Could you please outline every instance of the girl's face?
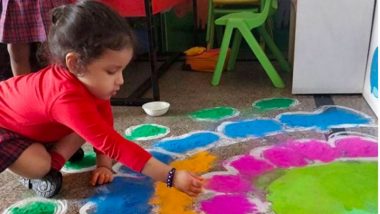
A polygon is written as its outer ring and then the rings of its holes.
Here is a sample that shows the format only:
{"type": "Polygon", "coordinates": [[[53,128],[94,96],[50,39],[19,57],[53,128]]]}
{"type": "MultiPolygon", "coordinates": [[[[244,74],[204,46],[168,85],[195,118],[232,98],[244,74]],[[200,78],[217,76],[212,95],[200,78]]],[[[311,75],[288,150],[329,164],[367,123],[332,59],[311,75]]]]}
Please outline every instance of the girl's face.
{"type": "Polygon", "coordinates": [[[107,49],[104,52],[99,58],[93,60],[85,66],[85,70],[82,75],[77,75],[78,79],[82,82],[91,93],[98,98],[106,100],[109,99],[116,94],[120,87],[124,83],[123,76],[123,71],[130,61],[133,55],[133,50],[130,48],[124,48],[124,49],[116,51],[115,50],[107,49]]]}

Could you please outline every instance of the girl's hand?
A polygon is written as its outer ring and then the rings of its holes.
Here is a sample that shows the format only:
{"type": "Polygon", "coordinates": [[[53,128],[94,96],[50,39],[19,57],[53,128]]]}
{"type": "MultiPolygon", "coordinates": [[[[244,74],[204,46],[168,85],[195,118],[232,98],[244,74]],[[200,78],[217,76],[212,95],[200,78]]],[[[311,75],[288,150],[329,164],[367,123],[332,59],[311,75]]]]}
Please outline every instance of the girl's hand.
{"type": "Polygon", "coordinates": [[[194,174],[187,171],[179,170],[175,173],[174,180],[174,187],[190,196],[194,197],[198,195],[198,194],[202,192],[203,182],[204,184],[204,179],[194,174]]]}
{"type": "Polygon", "coordinates": [[[92,173],[91,181],[90,182],[92,186],[100,185],[112,182],[113,178],[113,171],[107,167],[102,166],[98,166],[92,173]]]}

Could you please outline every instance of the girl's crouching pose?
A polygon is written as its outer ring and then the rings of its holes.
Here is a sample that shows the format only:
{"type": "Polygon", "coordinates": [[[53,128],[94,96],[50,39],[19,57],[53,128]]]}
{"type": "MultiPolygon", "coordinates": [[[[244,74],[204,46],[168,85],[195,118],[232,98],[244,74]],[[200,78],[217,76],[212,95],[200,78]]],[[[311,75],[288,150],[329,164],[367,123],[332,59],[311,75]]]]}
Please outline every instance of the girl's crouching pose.
{"type": "Polygon", "coordinates": [[[131,31],[125,20],[103,4],[95,1],[83,1],[75,4],[62,6],[53,10],[52,17],[52,24],[48,37],[49,54],[52,60],[52,64],[36,73],[15,77],[0,83],[0,172],[8,169],[24,178],[23,183],[41,196],[51,197],[60,191],[62,176],[59,171],[67,160],[76,152],[85,141],[90,142],[97,152],[97,166],[91,179],[92,185],[107,183],[112,181],[112,158],[121,163],[158,181],[166,182],[169,187],[175,187],[191,196],[195,196],[201,192],[203,182],[201,178],[189,172],[180,170],[176,171],[169,166],[155,159],[146,151],[136,144],[125,139],[114,130],[110,101],[111,96],[115,95],[123,83],[123,71],[130,61],[133,55],[133,41],[131,31]]]}

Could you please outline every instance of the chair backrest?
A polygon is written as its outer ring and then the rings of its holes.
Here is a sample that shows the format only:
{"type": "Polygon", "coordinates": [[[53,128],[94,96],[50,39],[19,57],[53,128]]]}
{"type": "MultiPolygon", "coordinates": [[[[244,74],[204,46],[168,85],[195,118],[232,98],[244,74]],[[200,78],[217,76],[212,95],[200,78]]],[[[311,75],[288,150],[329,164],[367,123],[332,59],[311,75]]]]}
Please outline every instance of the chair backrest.
{"type": "Polygon", "coordinates": [[[208,0],[209,4],[209,8],[210,7],[214,8],[211,10],[216,14],[218,14],[225,15],[230,13],[248,11],[253,10],[258,11],[260,6],[260,1],[262,0],[208,0]]]}
{"type": "MultiPolygon", "coordinates": [[[[261,24],[265,22],[267,19],[269,15],[272,8],[272,5],[273,1],[278,1],[276,0],[261,0],[260,5],[260,11],[259,16],[255,18],[255,23],[259,23],[261,24]]],[[[256,25],[258,24],[254,24],[256,25]]]]}
{"type": "Polygon", "coordinates": [[[257,22],[258,23],[262,24],[266,22],[267,18],[275,13],[278,7],[278,0],[261,0],[260,3],[260,11],[259,16],[255,18],[255,24],[253,25],[257,26],[257,22]]]}

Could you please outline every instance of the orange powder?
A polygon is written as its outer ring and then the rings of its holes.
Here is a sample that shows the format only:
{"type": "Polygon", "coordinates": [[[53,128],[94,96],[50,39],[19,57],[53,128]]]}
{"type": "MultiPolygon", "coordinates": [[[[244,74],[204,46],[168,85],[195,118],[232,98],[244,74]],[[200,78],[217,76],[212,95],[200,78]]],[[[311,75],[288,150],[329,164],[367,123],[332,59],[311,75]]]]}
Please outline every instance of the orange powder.
{"type": "MultiPolygon", "coordinates": [[[[192,209],[192,207],[194,200],[193,198],[179,191],[174,188],[167,188],[165,183],[157,183],[156,185],[155,196],[151,200],[151,204],[157,206],[157,213],[164,214],[174,214],[172,213],[181,214],[196,214],[192,209]]],[[[217,158],[205,151],[204,152],[200,152],[194,155],[189,158],[172,162],[171,165],[179,170],[188,170],[198,174],[202,174],[208,172],[217,158]]]]}

